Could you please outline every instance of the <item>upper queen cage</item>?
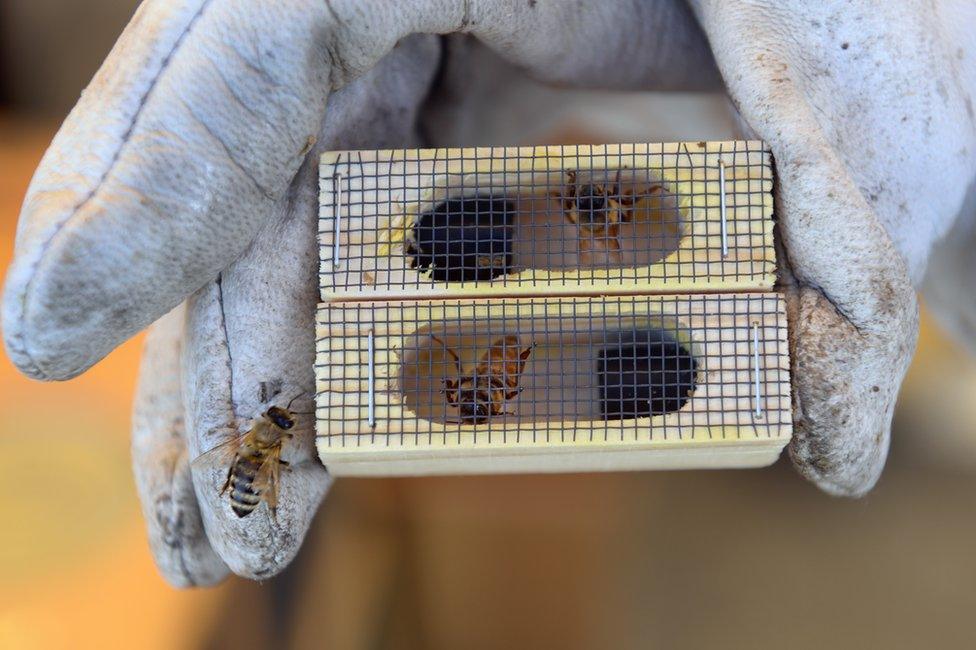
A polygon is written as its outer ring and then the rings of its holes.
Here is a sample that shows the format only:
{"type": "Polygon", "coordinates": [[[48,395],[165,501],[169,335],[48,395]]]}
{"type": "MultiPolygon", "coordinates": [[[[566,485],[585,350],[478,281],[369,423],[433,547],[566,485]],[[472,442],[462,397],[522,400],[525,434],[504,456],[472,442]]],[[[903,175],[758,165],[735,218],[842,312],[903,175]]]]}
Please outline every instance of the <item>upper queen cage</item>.
{"type": "Polygon", "coordinates": [[[774,278],[770,155],[760,142],[695,143],[331,152],[323,157],[321,169],[321,265],[323,299],[442,297],[670,292],[771,289],[774,278]]]}

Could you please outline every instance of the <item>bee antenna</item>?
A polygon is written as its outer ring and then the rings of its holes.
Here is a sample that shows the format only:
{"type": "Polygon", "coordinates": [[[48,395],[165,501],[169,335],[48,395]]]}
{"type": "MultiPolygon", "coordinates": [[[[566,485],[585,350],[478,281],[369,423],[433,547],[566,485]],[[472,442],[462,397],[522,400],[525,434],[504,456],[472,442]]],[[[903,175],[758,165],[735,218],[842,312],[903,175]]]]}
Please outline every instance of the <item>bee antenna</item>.
{"type": "Polygon", "coordinates": [[[291,405],[299,398],[307,394],[303,392],[294,396],[289,402],[285,408],[286,410],[291,411],[291,405]]]}
{"type": "Polygon", "coordinates": [[[440,344],[447,353],[454,358],[460,372],[461,366],[461,361],[457,354],[452,350],[448,347],[444,341],[434,334],[430,334],[430,338],[440,344]]]}

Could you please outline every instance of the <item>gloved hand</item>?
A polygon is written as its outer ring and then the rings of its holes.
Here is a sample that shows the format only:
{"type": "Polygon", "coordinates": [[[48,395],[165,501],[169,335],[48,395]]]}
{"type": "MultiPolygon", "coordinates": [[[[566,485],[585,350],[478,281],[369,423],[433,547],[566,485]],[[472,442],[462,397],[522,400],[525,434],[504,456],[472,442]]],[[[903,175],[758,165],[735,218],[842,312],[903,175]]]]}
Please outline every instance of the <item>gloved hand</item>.
{"type": "MultiPolygon", "coordinates": [[[[7,353],[24,372],[39,379],[65,379],[81,373],[122,341],[161,317],[148,336],[135,414],[134,463],[155,557],[173,584],[211,584],[230,571],[254,577],[272,576],[292,558],[330,480],[314,455],[312,416],[302,415],[284,455],[293,469],[283,475],[277,517],[236,517],[219,493],[224,476],[217,470],[189,468],[188,461],[264,411],[262,385],[287,387],[271,401],[304,392],[292,409],[311,411],[314,308],[317,300],[316,161],[321,149],[414,146],[414,124],[444,56],[437,39],[407,35],[469,32],[510,61],[546,82],[628,89],[707,87],[717,79],[709,45],[746,128],[770,144],[777,164],[782,280],[789,299],[797,432],[790,451],[800,471],[830,493],[860,495],[876,482],[886,454],[893,404],[917,337],[916,293],[932,244],[952,226],[976,167],[976,39],[969,30],[974,10],[953,4],[841,5],[802,2],[734,3],[702,0],[691,9],[675,1],[433,0],[284,0],[277,3],[150,0],[143,5],[52,144],[28,192],[2,307],[7,353]]],[[[976,299],[966,291],[945,291],[956,322],[976,323],[976,299]]],[[[976,267],[962,246],[957,256],[966,277],[939,279],[962,289],[976,267]]]]}

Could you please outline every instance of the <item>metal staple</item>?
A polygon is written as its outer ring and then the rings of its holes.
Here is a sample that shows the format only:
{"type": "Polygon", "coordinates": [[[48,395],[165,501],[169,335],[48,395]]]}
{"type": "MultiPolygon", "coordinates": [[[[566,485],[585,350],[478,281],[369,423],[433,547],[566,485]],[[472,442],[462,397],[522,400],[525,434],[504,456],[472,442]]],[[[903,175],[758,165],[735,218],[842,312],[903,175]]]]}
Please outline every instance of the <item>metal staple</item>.
{"type": "Polygon", "coordinates": [[[758,324],[753,322],[752,331],[753,336],[752,338],[754,374],[754,384],[755,414],[757,417],[762,415],[760,387],[759,349],[759,341],[758,324]]]}
{"type": "Polygon", "coordinates": [[[726,257],[728,253],[727,234],[727,216],[726,193],[726,182],[725,165],[724,161],[719,161],[720,204],[721,241],[722,249],[722,258],[726,257]]]}
{"type": "Polygon", "coordinates": [[[342,175],[336,172],[333,176],[334,187],[336,194],[336,199],[334,217],[334,230],[332,268],[338,267],[340,255],[340,244],[342,201],[342,194],[341,185],[342,175]]]}
{"type": "Polygon", "coordinates": [[[370,328],[367,339],[368,393],[367,412],[368,426],[372,428],[376,426],[375,415],[375,381],[374,358],[374,332],[370,328]]]}

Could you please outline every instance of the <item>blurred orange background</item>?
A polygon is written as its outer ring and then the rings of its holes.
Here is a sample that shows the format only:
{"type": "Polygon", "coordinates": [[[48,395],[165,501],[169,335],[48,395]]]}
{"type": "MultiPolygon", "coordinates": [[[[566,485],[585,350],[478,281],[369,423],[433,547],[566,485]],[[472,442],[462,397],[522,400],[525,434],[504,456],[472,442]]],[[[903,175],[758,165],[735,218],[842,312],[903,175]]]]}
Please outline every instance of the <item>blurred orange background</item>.
{"type": "MultiPolygon", "coordinates": [[[[281,577],[260,585],[235,578],[210,590],[180,591],[168,587],[152,565],[129,465],[129,415],[142,337],[128,342],[83,376],[70,382],[43,384],[24,379],[3,356],[0,370],[0,648],[125,647],[154,648],[308,646],[389,648],[533,646],[592,647],[752,647],[777,644],[792,647],[971,647],[976,596],[976,364],[925,315],[919,349],[899,402],[891,462],[876,491],[857,502],[826,497],[794,475],[785,460],[767,470],[741,471],[338,481],[295,564],[281,577]]],[[[101,0],[76,6],[62,1],[0,3],[0,262],[5,270],[11,256],[18,210],[31,174],[60,120],[127,19],[134,2],[101,0]]],[[[526,83],[524,91],[537,105],[561,108],[525,138],[557,141],[724,138],[732,129],[721,97],[633,95],[544,90],[526,83]]]]}
{"type": "MultiPolygon", "coordinates": [[[[130,408],[142,337],[136,337],[83,376],[71,382],[42,384],[20,376],[5,355],[0,363],[0,479],[5,486],[0,496],[4,532],[0,541],[0,647],[76,647],[79,640],[109,648],[127,639],[144,638],[151,647],[171,648],[201,632],[204,610],[213,610],[222,590],[180,593],[167,587],[156,575],[148,550],[129,465],[128,436],[130,408]],[[174,617],[187,625],[173,626],[174,617]]],[[[34,120],[7,112],[0,115],[0,264],[6,269],[12,253],[16,220],[29,179],[57,124],[49,120],[34,120]]]]}

